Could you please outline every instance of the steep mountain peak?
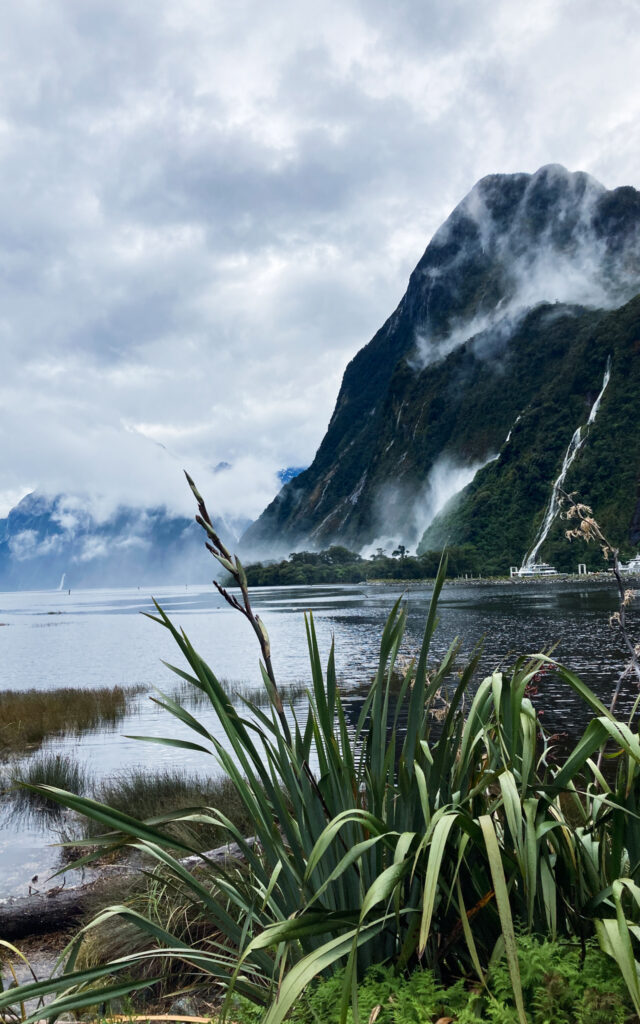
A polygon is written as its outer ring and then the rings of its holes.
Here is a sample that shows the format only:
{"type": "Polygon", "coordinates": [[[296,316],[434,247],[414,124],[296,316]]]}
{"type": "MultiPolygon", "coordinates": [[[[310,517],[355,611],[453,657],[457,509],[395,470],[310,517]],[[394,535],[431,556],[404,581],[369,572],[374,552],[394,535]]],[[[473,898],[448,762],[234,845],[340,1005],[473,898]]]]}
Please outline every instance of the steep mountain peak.
{"type": "Polygon", "coordinates": [[[450,239],[451,229],[464,219],[472,221],[477,229],[481,243],[488,247],[501,236],[517,236],[517,243],[521,248],[537,237],[541,239],[548,233],[560,247],[566,243],[578,225],[587,226],[591,219],[594,205],[607,191],[603,185],[585,172],[571,172],[559,164],[547,164],[534,173],[490,174],[479,180],[457,206],[434,236],[428,250],[446,244],[450,239]]]}
{"type": "MultiPolygon", "coordinates": [[[[575,379],[578,409],[597,393],[608,353],[595,351],[588,374],[569,358],[570,336],[585,327],[584,313],[595,331],[603,312],[625,306],[640,290],[640,193],[628,186],[610,191],[589,175],[551,163],[532,174],[492,174],[480,180],[464,197],[431,240],[409,280],[407,291],[395,312],[347,366],[330,425],[312,465],[284,488],[242,539],[247,552],[286,553],[300,546],[323,546],[336,542],[361,547],[389,537],[412,544],[441,506],[450,489],[459,489],[488,461],[499,464],[504,441],[525,405],[560,371],[575,379]]],[[[586,351],[584,338],[579,344],[583,366],[586,351]]]]}
{"type": "Polygon", "coordinates": [[[506,316],[513,318],[543,302],[558,302],[600,308],[619,307],[636,293],[640,274],[640,194],[631,188],[609,192],[596,179],[583,172],[570,172],[558,164],[549,164],[532,174],[492,174],[478,181],[435,234],[412,276],[406,298],[415,327],[415,365],[422,368],[506,316]]]}

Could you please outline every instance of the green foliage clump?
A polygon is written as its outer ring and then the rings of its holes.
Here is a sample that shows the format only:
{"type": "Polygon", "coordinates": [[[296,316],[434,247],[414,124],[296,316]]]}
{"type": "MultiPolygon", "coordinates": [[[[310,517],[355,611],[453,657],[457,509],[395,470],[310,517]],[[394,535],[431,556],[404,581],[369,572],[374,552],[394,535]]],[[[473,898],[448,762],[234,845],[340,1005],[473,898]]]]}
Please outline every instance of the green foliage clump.
{"type": "MultiPolygon", "coordinates": [[[[517,943],[524,1002],[529,1024],[622,1024],[629,1019],[633,1007],[621,976],[607,956],[590,940],[582,951],[580,945],[520,935],[517,943]]],[[[450,1018],[457,1024],[519,1024],[510,976],[506,963],[502,960],[489,971],[486,985],[460,980],[448,985],[438,981],[432,971],[418,969],[407,975],[399,974],[389,967],[375,966],[369,969],[357,988],[357,1011],[361,1023],[375,1018],[376,1024],[431,1024],[441,1018],[450,1018]]],[[[341,971],[309,986],[289,1016],[290,1024],[339,1024],[344,977],[341,971]]],[[[240,1024],[260,1024],[260,1012],[246,1000],[236,999],[231,1006],[232,1018],[240,1024]]],[[[347,1024],[354,1024],[354,1011],[350,1005],[346,1017],[347,1024]]]]}
{"type": "MultiPolygon", "coordinates": [[[[579,944],[544,940],[523,934],[518,939],[518,957],[525,1007],[531,1024],[620,1024],[628,1018],[633,1008],[621,974],[610,959],[597,946],[593,939],[587,943],[584,953],[579,944]]],[[[486,1019],[496,1024],[518,1024],[510,975],[505,962],[501,961],[489,972],[488,989],[493,999],[486,1003],[486,1019]]]]}
{"type": "MultiPolygon", "coordinates": [[[[457,1017],[469,1006],[470,996],[461,980],[445,989],[430,970],[415,970],[408,977],[394,972],[392,968],[378,965],[369,968],[357,989],[357,1008],[360,1021],[367,1021],[376,1012],[376,1024],[431,1024],[431,1021],[443,1016],[457,1017]]],[[[339,1024],[344,972],[339,973],[311,987],[296,1006],[290,1015],[291,1024],[308,1024],[321,1021],[325,1024],[339,1024]]],[[[347,1024],[354,1024],[354,1010],[350,1005],[347,1012],[347,1024]]],[[[468,1024],[472,1023],[467,1014],[468,1024]]]]}

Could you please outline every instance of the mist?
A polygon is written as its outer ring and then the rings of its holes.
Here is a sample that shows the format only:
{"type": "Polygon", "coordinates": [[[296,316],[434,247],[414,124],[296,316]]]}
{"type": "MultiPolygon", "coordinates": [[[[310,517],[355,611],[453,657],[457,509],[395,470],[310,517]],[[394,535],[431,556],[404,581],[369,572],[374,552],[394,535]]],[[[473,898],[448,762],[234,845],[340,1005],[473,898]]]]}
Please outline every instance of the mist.
{"type": "MultiPolygon", "coordinates": [[[[121,506],[107,519],[96,519],[89,510],[91,503],[89,497],[65,496],[49,499],[42,495],[32,494],[21,501],[0,527],[0,589],[52,589],[64,572],[67,587],[139,586],[145,584],[205,582],[216,571],[204,545],[205,537],[193,518],[173,515],[164,507],[143,509],[121,506]]],[[[232,547],[245,523],[214,519],[215,524],[223,540],[232,547]]]]}
{"type": "Polygon", "coordinates": [[[474,338],[474,353],[480,358],[491,358],[506,340],[529,310],[543,303],[575,305],[602,309],[617,308],[633,296],[640,288],[640,234],[636,226],[618,249],[610,247],[599,223],[603,199],[610,194],[598,181],[584,173],[571,173],[557,165],[549,165],[532,175],[490,176],[478,182],[434,236],[424,256],[424,321],[415,328],[414,350],[407,362],[418,372],[444,359],[453,351],[474,338]],[[498,283],[499,298],[487,288],[471,299],[458,283],[466,272],[479,270],[498,283]],[[430,312],[430,295],[444,281],[449,283],[449,309],[445,320],[433,322],[430,312]],[[507,221],[497,199],[500,188],[520,188],[519,198],[507,221]],[[554,201],[543,217],[539,209],[541,198],[551,197],[554,201]]]}
{"type": "Polygon", "coordinates": [[[437,516],[474,478],[477,472],[496,458],[497,454],[493,453],[486,458],[469,464],[462,464],[447,455],[441,456],[433,465],[423,486],[413,492],[406,486],[388,484],[380,489],[376,500],[378,527],[375,539],[360,549],[362,557],[369,557],[381,547],[388,555],[400,542],[414,552],[425,531],[437,516]]]}

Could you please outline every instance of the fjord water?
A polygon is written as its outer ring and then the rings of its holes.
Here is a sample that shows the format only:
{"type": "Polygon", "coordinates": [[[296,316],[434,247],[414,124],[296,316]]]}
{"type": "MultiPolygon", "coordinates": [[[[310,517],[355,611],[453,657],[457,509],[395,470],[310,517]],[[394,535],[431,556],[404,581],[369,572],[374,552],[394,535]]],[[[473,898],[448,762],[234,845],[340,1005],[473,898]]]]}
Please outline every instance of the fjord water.
{"type": "MultiPolygon", "coordinates": [[[[163,660],[181,666],[180,653],[168,632],[139,613],[154,612],[152,594],[229,687],[259,690],[258,648],[249,624],[208,585],[141,589],[0,593],[0,688],[13,689],[142,685],[144,690],[134,698],[129,715],[116,727],[74,737],[52,738],[44,748],[76,755],[97,781],[134,767],[176,766],[210,775],[218,773],[213,757],[125,738],[125,734],[188,736],[188,730],[149,700],[155,687],[173,694],[181,681],[162,664],[163,660]]],[[[480,677],[520,653],[535,653],[557,643],[554,656],[580,675],[607,702],[624,658],[624,649],[607,619],[617,606],[614,582],[555,581],[499,584],[457,583],[445,586],[439,606],[439,624],[432,647],[434,660],[440,658],[456,635],[463,639],[463,657],[483,641],[480,677]]],[[[252,599],[271,636],[275,671],[281,686],[308,684],[308,666],[303,613],[312,610],[324,662],[335,635],[337,672],[346,699],[358,707],[363,690],[375,670],[381,628],[401,590],[390,586],[353,585],[255,589],[252,599]]],[[[56,840],[33,824],[17,822],[5,809],[0,818],[0,897],[23,891],[32,874],[44,874],[56,864],[57,854],[45,845],[56,840]]],[[[585,711],[567,687],[550,677],[541,680],[536,700],[548,730],[577,733],[587,721],[585,711]]],[[[432,587],[413,585],[405,594],[410,614],[403,652],[410,656],[418,651],[432,587]]],[[[621,712],[631,707],[636,694],[630,690],[618,707],[621,712]]],[[[216,732],[216,722],[200,708],[210,732],[216,732]]]]}

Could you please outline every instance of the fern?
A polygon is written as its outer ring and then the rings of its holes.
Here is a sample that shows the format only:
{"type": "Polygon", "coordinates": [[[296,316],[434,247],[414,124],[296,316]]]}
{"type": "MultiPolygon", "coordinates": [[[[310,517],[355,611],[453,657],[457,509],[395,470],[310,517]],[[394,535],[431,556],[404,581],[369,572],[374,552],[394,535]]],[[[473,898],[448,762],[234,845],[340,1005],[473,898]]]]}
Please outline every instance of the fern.
{"type": "MultiPolygon", "coordinates": [[[[520,935],[518,939],[518,952],[526,1009],[530,1024],[625,1024],[631,1009],[624,984],[611,961],[592,941],[587,944],[585,956],[577,944],[542,940],[530,935],[520,935]]],[[[371,967],[358,988],[359,1018],[366,1023],[374,1014],[377,1024],[429,1024],[440,1018],[450,1018],[457,1024],[519,1024],[507,964],[503,961],[496,964],[488,978],[488,992],[469,988],[461,979],[445,988],[429,970],[418,970],[407,976],[395,974],[391,967],[371,967]]],[[[291,1015],[291,1024],[338,1024],[343,976],[339,973],[310,987],[291,1015]]],[[[235,1004],[233,1018],[241,1024],[257,1024],[254,1006],[246,1017],[240,1004],[235,1004]]],[[[354,1024],[352,1012],[349,1008],[347,1024],[354,1024]]]]}

